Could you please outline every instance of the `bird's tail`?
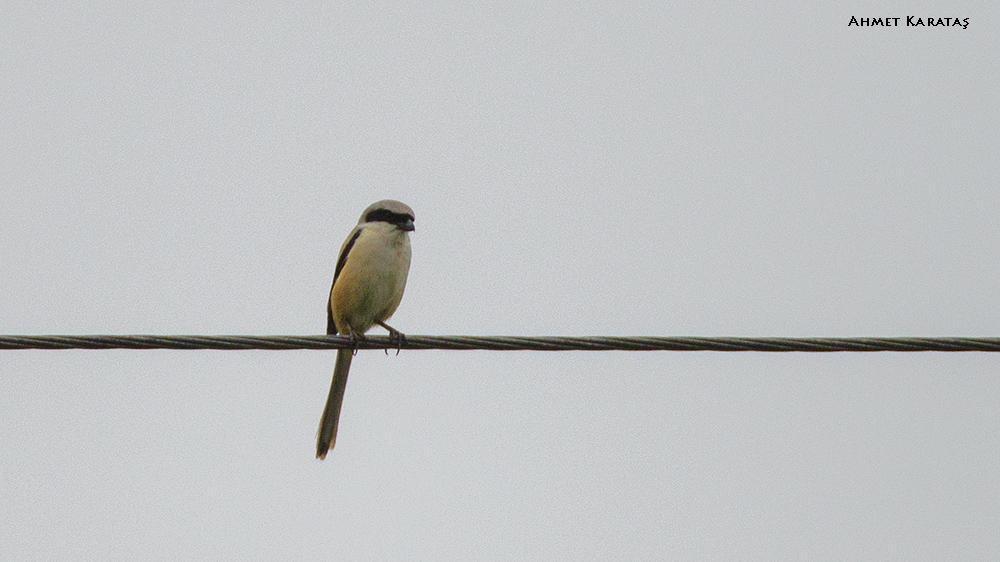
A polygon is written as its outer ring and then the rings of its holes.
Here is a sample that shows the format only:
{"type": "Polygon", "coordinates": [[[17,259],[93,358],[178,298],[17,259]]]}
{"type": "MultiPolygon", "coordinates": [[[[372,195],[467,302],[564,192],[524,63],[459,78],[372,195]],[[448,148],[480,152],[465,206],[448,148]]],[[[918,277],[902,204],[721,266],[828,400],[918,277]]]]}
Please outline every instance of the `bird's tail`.
{"type": "Polygon", "coordinates": [[[354,352],[350,349],[339,349],[337,359],[327,403],[321,419],[317,444],[317,459],[324,459],[328,451],[334,447],[336,438],[339,417],[346,386],[349,370],[354,352]]]}

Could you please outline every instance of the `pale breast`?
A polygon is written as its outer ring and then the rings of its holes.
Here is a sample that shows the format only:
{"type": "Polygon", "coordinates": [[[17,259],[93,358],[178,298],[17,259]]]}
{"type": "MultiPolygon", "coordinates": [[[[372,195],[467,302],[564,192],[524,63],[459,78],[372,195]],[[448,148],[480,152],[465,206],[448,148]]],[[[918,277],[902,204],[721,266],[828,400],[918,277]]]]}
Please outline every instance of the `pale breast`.
{"type": "Polygon", "coordinates": [[[366,227],[353,245],[344,266],[333,287],[332,302],[335,325],[342,334],[348,332],[348,326],[359,332],[366,333],[376,322],[388,319],[398,306],[404,291],[410,262],[411,250],[407,233],[389,225],[375,227],[366,227]]]}

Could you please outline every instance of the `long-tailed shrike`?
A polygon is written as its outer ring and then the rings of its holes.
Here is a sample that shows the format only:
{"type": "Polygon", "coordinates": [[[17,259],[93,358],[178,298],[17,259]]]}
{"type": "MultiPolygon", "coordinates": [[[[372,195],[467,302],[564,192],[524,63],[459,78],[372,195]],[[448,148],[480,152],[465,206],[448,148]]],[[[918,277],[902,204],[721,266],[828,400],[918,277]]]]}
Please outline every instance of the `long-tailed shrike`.
{"type": "MultiPolygon", "coordinates": [[[[384,200],[370,205],[362,214],[358,224],[347,237],[339,254],[327,309],[328,317],[327,334],[349,335],[355,341],[376,324],[388,330],[391,338],[401,343],[404,335],[384,323],[396,310],[403,295],[411,257],[411,251],[408,233],[414,230],[414,213],[410,207],[398,201],[384,200]]],[[[339,349],[329,396],[321,419],[317,444],[317,458],[323,459],[335,443],[339,416],[353,353],[352,349],[339,349]]]]}

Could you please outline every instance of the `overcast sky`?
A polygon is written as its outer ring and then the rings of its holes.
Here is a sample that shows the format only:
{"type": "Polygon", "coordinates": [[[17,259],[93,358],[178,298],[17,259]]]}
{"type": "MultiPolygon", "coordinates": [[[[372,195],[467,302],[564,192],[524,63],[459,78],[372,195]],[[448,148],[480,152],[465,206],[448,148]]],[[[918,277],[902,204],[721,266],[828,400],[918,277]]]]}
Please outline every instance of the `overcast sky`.
{"type": "MultiPolygon", "coordinates": [[[[326,330],[325,306],[339,248],[364,208],[380,198],[400,199],[416,210],[407,293],[390,324],[412,335],[993,336],[1000,334],[998,235],[1000,231],[1000,10],[991,2],[927,2],[668,5],[630,2],[334,4],[303,0],[284,4],[0,5],[0,334],[320,334],[326,330]],[[907,27],[905,16],[968,18],[968,26],[907,27]],[[850,17],[901,17],[898,27],[848,27],[850,17]]],[[[988,354],[776,354],[685,352],[360,352],[353,362],[335,450],[323,462],[314,459],[316,431],[336,357],[332,351],[0,351],[0,558],[7,560],[751,560],[998,559],[1000,549],[1000,356],[988,354]]]]}

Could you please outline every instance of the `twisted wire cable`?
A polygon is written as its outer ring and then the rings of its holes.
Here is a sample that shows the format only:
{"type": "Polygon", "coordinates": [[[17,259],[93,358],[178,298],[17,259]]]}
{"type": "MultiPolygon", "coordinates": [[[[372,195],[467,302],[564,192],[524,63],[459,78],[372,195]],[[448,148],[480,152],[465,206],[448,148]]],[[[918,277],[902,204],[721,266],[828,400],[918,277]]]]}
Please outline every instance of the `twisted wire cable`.
{"type": "Polygon", "coordinates": [[[529,337],[507,336],[407,336],[403,342],[397,342],[386,336],[369,336],[352,343],[348,336],[330,335],[304,336],[243,336],[91,335],[0,335],[0,349],[113,349],[244,350],[322,350],[347,348],[366,349],[424,349],[463,350],[605,351],[610,350],[635,351],[744,351],[767,352],[912,352],[925,351],[948,352],[1000,352],[1000,337],[894,337],[850,338],[714,337],[529,337]]]}

